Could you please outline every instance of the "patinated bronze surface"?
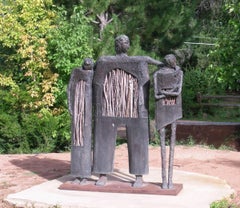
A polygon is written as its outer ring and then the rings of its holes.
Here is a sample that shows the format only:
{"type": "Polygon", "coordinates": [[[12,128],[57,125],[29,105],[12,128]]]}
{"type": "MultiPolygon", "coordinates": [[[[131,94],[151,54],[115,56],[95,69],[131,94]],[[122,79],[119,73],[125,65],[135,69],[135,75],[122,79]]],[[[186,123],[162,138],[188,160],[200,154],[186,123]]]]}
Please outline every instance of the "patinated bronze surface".
{"type": "Polygon", "coordinates": [[[70,112],[72,119],[71,132],[72,138],[71,153],[71,174],[77,177],[74,183],[82,183],[86,182],[86,178],[90,177],[91,175],[92,158],[91,153],[92,131],[92,90],[93,68],[93,61],[87,57],[84,61],[83,66],[75,69],[72,71],[67,91],[68,97],[69,112],[70,112]]]}
{"type": "Polygon", "coordinates": [[[107,184],[104,186],[97,186],[95,185],[95,181],[89,181],[87,185],[81,186],[68,182],[65,183],[60,186],[59,189],[68,190],[86,191],[95,192],[104,192],[115,193],[136,194],[141,194],[160,195],[170,195],[175,196],[182,190],[183,186],[182,184],[174,184],[174,188],[172,189],[162,189],[160,183],[153,183],[145,182],[143,186],[137,188],[133,187],[131,183],[124,181],[109,180],[107,184]]]}
{"type": "Polygon", "coordinates": [[[172,183],[173,171],[174,149],[176,137],[176,120],[182,118],[182,106],[181,95],[182,85],[183,73],[180,68],[176,64],[176,59],[174,55],[170,54],[164,57],[165,66],[161,67],[154,75],[154,85],[156,104],[155,112],[156,128],[160,134],[161,151],[162,165],[162,189],[169,189],[173,188],[173,181],[172,183]],[[167,163],[166,158],[166,148],[165,144],[166,136],[166,132],[165,127],[170,124],[171,124],[170,150],[168,170],[168,181],[167,183],[166,166],[167,163]]]}
{"type": "Polygon", "coordinates": [[[130,46],[128,36],[122,35],[116,38],[115,43],[116,56],[104,56],[99,59],[96,64],[96,68],[93,81],[94,93],[95,120],[94,137],[94,145],[93,172],[100,174],[99,180],[96,184],[100,186],[105,185],[107,179],[106,175],[112,173],[113,169],[114,152],[116,143],[117,127],[122,125],[126,126],[128,144],[129,160],[129,167],[130,173],[136,175],[136,182],[132,185],[137,187],[142,186],[142,175],[148,173],[148,153],[149,131],[148,105],[149,87],[149,81],[148,64],[161,65],[163,63],[146,56],[128,56],[127,51],[130,46]]]}
{"type": "MultiPolygon", "coordinates": [[[[183,74],[180,68],[176,64],[176,57],[170,54],[166,56],[163,63],[146,56],[128,56],[127,52],[130,46],[129,38],[125,35],[120,35],[115,40],[115,47],[116,55],[112,56],[102,56],[97,61],[93,72],[93,61],[90,59],[85,59],[82,67],[73,70],[68,87],[68,96],[69,110],[72,117],[72,125],[71,174],[75,176],[75,180],[70,184],[90,186],[86,189],[95,190],[91,180],[88,181],[92,173],[100,175],[94,186],[99,187],[103,187],[107,185],[108,179],[108,174],[113,173],[114,153],[116,144],[117,128],[124,125],[126,128],[129,162],[129,170],[130,174],[134,174],[136,178],[132,184],[132,188],[138,188],[143,187],[143,175],[149,173],[148,160],[149,128],[148,104],[149,100],[149,77],[148,64],[157,65],[159,70],[154,75],[154,86],[156,102],[156,127],[160,134],[161,138],[162,178],[162,189],[174,189],[172,181],[174,150],[176,135],[176,120],[182,117],[181,95],[183,74]],[[165,127],[171,123],[171,135],[168,179],[167,183],[166,169],[165,127]],[[92,121],[94,121],[93,159],[91,150],[92,138],[92,121]],[[92,107],[94,110],[94,117],[92,114],[92,107]]],[[[129,191],[129,188],[125,189],[125,184],[121,184],[121,192],[125,190],[129,191]]]]}

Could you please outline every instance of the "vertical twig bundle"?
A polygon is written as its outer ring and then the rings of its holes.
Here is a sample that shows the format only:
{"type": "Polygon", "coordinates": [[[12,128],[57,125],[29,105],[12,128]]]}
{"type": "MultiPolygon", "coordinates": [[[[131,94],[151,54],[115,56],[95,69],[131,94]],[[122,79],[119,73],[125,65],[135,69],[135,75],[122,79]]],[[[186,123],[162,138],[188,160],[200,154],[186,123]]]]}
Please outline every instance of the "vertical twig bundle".
{"type": "Polygon", "coordinates": [[[126,117],[137,118],[138,116],[138,84],[137,79],[133,76],[120,69],[115,69],[108,73],[105,79],[103,89],[103,106],[102,110],[103,116],[116,117],[126,117]]]}
{"type": "Polygon", "coordinates": [[[76,84],[76,90],[74,104],[74,131],[75,129],[74,135],[75,133],[74,141],[74,145],[77,146],[83,146],[83,139],[84,121],[85,100],[85,88],[86,84],[85,81],[81,80],[76,84]]]}

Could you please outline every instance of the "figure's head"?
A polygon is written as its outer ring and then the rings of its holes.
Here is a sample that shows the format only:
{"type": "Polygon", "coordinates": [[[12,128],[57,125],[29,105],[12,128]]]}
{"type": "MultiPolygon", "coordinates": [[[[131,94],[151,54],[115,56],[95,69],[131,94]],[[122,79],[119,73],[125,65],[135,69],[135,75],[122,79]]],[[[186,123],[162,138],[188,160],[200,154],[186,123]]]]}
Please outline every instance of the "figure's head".
{"type": "Polygon", "coordinates": [[[93,68],[93,64],[94,66],[93,60],[90,58],[85,58],[82,66],[84,70],[92,70],[93,68]]]}
{"type": "Polygon", "coordinates": [[[124,35],[119,35],[121,36],[116,37],[115,42],[115,48],[116,54],[120,54],[127,53],[128,50],[130,46],[130,42],[128,36],[124,35]]]}
{"type": "Polygon", "coordinates": [[[177,64],[177,61],[175,55],[171,54],[169,54],[164,57],[164,62],[166,65],[167,66],[175,69],[177,64]]]}

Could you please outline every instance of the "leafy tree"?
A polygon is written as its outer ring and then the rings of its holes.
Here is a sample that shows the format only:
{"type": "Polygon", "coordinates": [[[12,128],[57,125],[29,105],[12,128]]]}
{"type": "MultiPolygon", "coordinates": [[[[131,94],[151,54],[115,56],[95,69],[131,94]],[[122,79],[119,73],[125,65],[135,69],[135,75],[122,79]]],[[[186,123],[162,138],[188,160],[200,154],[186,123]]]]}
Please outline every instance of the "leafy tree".
{"type": "MultiPolygon", "coordinates": [[[[1,143],[0,151],[5,153],[11,151],[15,151],[25,144],[25,146],[33,147],[26,140],[26,129],[23,128],[24,114],[29,115],[33,113],[38,114],[41,109],[50,108],[54,105],[55,99],[54,94],[57,90],[55,85],[58,75],[50,70],[49,63],[47,56],[47,44],[46,37],[55,17],[55,13],[51,10],[52,4],[51,0],[42,1],[38,0],[34,1],[34,5],[31,0],[22,0],[10,1],[6,0],[0,2],[0,12],[1,16],[0,23],[0,51],[1,55],[0,66],[1,70],[0,77],[0,94],[3,99],[0,106],[0,118],[1,128],[0,135],[1,143]]],[[[45,145],[40,135],[38,135],[42,144],[45,145]]],[[[41,122],[41,119],[36,119],[36,122],[41,122]]],[[[41,127],[37,130],[41,131],[41,127]]],[[[29,151],[29,148],[24,149],[29,151]]]]}
{"type": "Polygon", "coordinates": [[[212,62],[209,67],[209,69],[212,73],[211,78],[219,83],[219,88],[224,89],[222,90],[239,91],[240,89],[239,79],[240,75],[239,64],[240,55],[239,50],[240,44],[240,2],[233,0],[229,1],[224,1],[224,2],[221,14],[222,14],[219,19],[219,26],[216,30],[216,35],[218,39],[217,40],[215,49],[211,51],[210,56],[212,62]]]}
{"type": "Polygon", "coordinates": [[[142,0],[137,2],[131,0],[123,4],[124,1],[119,0],[119,5],[122,5],[121,10],[123,11],[121,14],[121,19],[123,24],[126,24],[126,32],[130,37],[134,37],[137,33],[141,38],[141,45],[143,49],[149,52],[155,52],[159,56],[163,56],[171,50],[176,48],[180,46],[187,37],[191,35],[195,26],[194,15],[194,8],[196,8],[197,1],[177,1],[173,0],[169,1],[160,1],[156,0],[144,1],[142,0]]]}
{"type": "Polygon", "coordinates": [[[198,59],[197,67],[201,69],[205,73],[208,71],[210,82],[215,87],[215,93],[222,91],[239,91],[240,88],[239,83],[239,52],[238,48],[239,38],[239,15],[240,13],[239,8],[240,6],[238,1],[230,0],[202,0],[198,6],[196,11],[196,15],[198,23],[198,27],[195,31],[193,37],[190,37],[190,41],[195,42],[205,43],[207,44],[191,46],[194,50],[194,52],[198,59]],[[211,45],[206,45],[210,43],[211,45]]]}
{"type": "MultiPolygon", "coordinates": [[[[172,50],[178,48],[187,37],[191,36],[196,25],[196,21],[194,20],[195,10],[200,0],[191,1],[187,0],[181,1],[172,0],[167,2],[165,1],[152,0],[148,1],[141,0],[136,2],[132,0],[127,1],[121,0],[111,0],[105,1],[89,0],[79,1],[71,0],[72,4],[78,4],[83,6],[86,10],[86,15],[91,18],[94,34],[93,38],[94,42],[93,46],[95,53],[95,58],[96,56],[108,53],[112,53],[111,47],[113,46],[108,43],[112,43],[116,36],[123,33],[129,36],[131,41],[140,44],[135,47],[140,49],[141,54],[143,50],[149,53],[154,53],[161,57],[172,50]]],[[[69,1],[61,1],[62,4],[69,5],[69,1]]]]}
{"type": "Polygon", "coordinates": [[[92,33],[92,29],[89,23],[90,20],[85,16],[85,10],[80,6],[74,7],[72,15],[69,18],[65,8],[58,8],[58,16],[55,23],[56,27],[52,28],[48,36],[48,58],[51,63],[51,70],[60,75],[57,81],[58,92],[55,94],[57,98],[57,104],[65,108],[64,103],[66,103],[66,86],[69,80],[70,74],[73,68],[81,66],[84,58],[88,57],[91,58],[93,57],[92,41],[91,42],[92,33]]]}
{"type": "Polygon", "coordinates": [[[0,13],[2,17],[0,20],[0,52],[1,56],[0,61],[0,95],[2,98],[0,105],[0,152],[5,153],[9,152],[52,151],[57,151],[66,149],[70,143],[70,120],[66,106],[66,86],[71,69],[82,64],[83,57],[92,57],[91,42],[91,29],[81,7],[74,9],[73,15],[69,18],[66,11],[61,8],[59,12],[55,12],[57,8],[53,6],[51,0],[37,0],[33,3],[29,0],[24,0],[8,1],[0,1],[0,13]]]}
{"type": "Polygon", "coordinates": [[[8,0],[0,2],[0,13],[2,17],[0,20],[0,40],[2,51],[8,50],[12,52],[8,56],[6,53],[4,62],[9,64],[5,69],[5,73],[12,78],[21,89],[28,92],[29,98],[22,103],[22,107],[24,108],[33,110],[45,106],[53,106],[55,99],[53,94],[56,89],[54,85],[57,79],[57,74],[52,73],[49,67],[49,63],[47,57],[47,47],[46,36],[49,30],[52,26],[52,21],[55,15],[50,9],[51,1],[49,0],[42,1],[38,0],[33,3],[29,0],[6,1],[8,0]]]}

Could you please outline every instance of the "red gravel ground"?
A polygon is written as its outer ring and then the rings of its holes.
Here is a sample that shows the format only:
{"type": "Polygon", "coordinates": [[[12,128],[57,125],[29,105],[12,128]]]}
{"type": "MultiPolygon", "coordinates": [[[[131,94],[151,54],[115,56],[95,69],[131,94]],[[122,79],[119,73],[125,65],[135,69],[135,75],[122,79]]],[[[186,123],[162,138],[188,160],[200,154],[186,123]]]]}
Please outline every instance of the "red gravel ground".
{"type": "MultiPolygon", "coordinates": [[[[3,200],[8,194],[15,193],[46,181],[60,177],[69,173],[70,167],[70,153],[53,153],[49,154],[32,154],[10,155],[0,155],[0,208],[13,208],[13,206],[6,204],[3,200]]],[[[175,151],[174,169],[200,173],[218,177],[225,180],[236,192],[233,201],[240,206],[240,152],[225,150],[214,150],[198,146],[189,147],[187,146],[176,146],[175,151]]],[[[123,144],[123,145],[116,147],[115,158],[115,168],[128,168],[127,144],[123,144]]],[[[159,147],[149,146],[149,157],[150,167],[160,167],[160,151],[159,147]]]]}

